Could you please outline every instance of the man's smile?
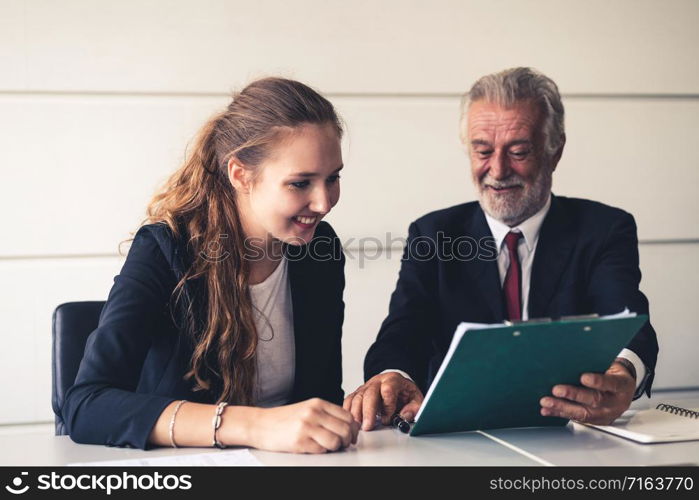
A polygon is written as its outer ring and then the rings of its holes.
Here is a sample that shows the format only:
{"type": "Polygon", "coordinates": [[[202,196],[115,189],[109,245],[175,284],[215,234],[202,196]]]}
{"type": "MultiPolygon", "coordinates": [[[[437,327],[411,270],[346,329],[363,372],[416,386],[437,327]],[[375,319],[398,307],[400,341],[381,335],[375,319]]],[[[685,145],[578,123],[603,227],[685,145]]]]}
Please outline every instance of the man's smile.
{"type": "Polygon", "coordinates": [[[499,186],[485,185],[485,188],[493,192],[498,193],[510,193],[523,188],[523,186],[521,185],[499,186]]]}

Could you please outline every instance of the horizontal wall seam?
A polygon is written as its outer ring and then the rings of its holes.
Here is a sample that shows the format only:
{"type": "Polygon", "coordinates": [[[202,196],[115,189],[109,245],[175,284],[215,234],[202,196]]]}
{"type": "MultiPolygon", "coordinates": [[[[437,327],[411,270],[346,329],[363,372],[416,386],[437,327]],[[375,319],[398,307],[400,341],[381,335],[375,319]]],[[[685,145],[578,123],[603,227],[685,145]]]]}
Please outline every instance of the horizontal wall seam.
{"type": "Polygon", "coordinates": [[[97,253],[93,254],[44,254],[21,256],[23,255],[18,255],[0,256],[0,261],[10,261],[33,260],[55,260],[82,259],[115,258],[126,257],[116,253],[97,253]]]}
{"type": "MultiPolygon", "coordinates": [[[[154,91],[66,90],[0,90],[0,96],[81,97],[145,97],[168,98],[229,98],[233,92],[228,93],[220,92],[200,92],[154,91]]],[[[567,99],[666,99],[670,100],[699,99],[699,93],[597,93],[563,93],[562,98],[567,99]]],[[[327,92],[323,94],[330,98],[457,98],[461,98],[464,93],[444,92],[327,92]]]]}
{"type": "Polygon", "coordinates": [[[669,387],[653,388],[652,391],[654,394],[661,393],[677,392],[694,391],[699,390],[699,386],[679,386],[675,387],[669,387]]]}
{"type": "Polygon", "coordinates": [[[657,239],[639,240],[639,245],[665,245],[688,244],[699,244],[699,239],[695,238],[681,238],[679,239],[657,239]]]}

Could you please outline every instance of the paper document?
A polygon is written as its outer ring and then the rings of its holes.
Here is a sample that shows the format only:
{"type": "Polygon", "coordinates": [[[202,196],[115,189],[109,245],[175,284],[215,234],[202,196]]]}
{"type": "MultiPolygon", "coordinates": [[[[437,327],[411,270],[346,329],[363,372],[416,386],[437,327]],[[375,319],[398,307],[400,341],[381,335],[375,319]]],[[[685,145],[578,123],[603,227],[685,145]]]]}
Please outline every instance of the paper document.
{"type": "Polygon", "coordinates": [[[134,459],[88,462],[68,464],[71,466],[117,466],[121,467],[126,466],[259,466],[264,465],[252,455],[248,449],[236,450],[222,451],[185,455],[161,456],[151,457],[145,456],[142,458],[134,459]]]}

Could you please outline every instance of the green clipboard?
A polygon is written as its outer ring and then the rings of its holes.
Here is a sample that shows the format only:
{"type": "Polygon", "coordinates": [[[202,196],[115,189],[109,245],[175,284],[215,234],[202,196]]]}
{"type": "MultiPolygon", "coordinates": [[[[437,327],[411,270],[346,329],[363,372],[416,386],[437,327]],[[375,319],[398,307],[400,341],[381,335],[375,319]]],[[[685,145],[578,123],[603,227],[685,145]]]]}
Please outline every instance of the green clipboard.
{"type": "Polygon", "coordinates": [[[567,419],[540,416],[540,401],[543,396],[550,395],[553,386],[559,384],[580,385],[579,378],[585,372],[605,372],[615,358],[647,321],[648,315],[622,314],[608,317],[521,322],[513,324],[481,325],[462,323],[456,330],[449,350],[427,393],[409,434],[413,436],[428,434],[514,427],[559,426],[567,424],[567,419]]]}

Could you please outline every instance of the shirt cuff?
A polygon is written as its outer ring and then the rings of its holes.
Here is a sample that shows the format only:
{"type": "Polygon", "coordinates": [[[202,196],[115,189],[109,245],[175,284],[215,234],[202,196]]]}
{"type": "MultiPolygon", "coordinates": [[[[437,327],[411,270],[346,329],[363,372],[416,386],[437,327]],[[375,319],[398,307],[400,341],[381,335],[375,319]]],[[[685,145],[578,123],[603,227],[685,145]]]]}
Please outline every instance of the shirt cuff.
{"type": "Polygon", "coordinates": [[[394,372],[398,373],[409,380],[414,383],[414,380],[405,372],[401,370],[397,369],[386,369],[379,374],[394,372]]]}
{"type": "Polygon", "coordinates": [[[619,357],[626,359],[632,363],[635,369],[636,373],[636,388],[637,392],[642,383],[645,381],[646,369],[645,365],[637,354],[632,351],[628,349],[624,348],[618,356],[619,357]]]}

